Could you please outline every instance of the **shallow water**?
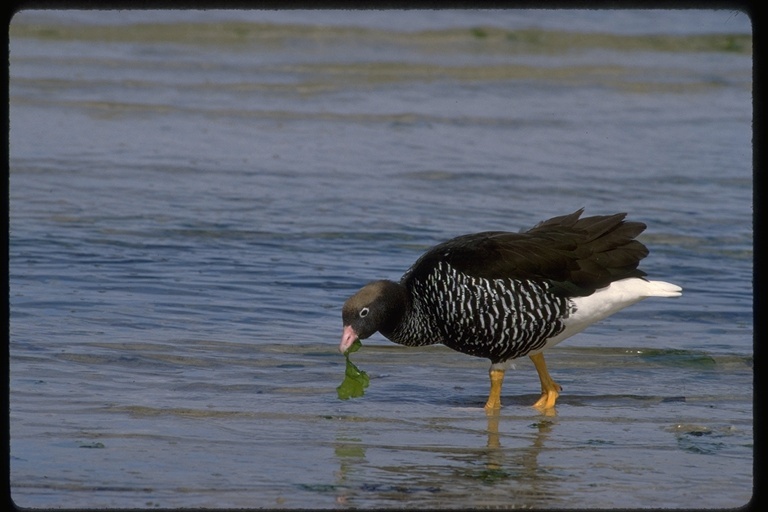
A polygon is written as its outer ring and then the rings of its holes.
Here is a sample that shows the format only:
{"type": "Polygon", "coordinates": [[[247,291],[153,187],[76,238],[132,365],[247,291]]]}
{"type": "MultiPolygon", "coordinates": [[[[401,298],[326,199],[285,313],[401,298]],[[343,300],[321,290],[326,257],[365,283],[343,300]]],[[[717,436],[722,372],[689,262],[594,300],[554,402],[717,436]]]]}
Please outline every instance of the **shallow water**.
{"type": "Polygon", "coordinates": [[[153,13],[25,12],[11,23],[10,140],[10,361],[11,489],[16,504],[28,507],[452,507],[727,507],[745,504],[752,494],[752,303],[751,38],[744,14],[729,12],[577,12],[431,13],[153,13]],[[342,301],[369,279],[396,278],[428,247],[457,234],[490,229],[518,230],[583,206],[589,215],[626,211],[649,226],[641,238],[652,251],[641,267],[652,277],[683,285],[683,298],[645,300],[549,351],[549,369],[564,389],[554,416],[542,416],[529,406],[538,396],[538,380],[527,358],[506,376],[501,415],[485,417],[488,363],[438,347],[408,349],[374,336],[351,359],[372,377],[365,397],[341,402],[334,391],[344,376],[344,358],[337,353],[342,301]]]}

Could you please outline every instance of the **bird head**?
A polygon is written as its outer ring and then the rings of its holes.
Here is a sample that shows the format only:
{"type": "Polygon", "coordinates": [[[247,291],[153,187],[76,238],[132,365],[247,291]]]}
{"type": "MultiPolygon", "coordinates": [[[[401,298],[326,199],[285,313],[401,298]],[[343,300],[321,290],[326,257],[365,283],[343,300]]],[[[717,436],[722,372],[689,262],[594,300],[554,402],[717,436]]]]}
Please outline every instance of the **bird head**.
{"type": "Polygon", "coordinates": [[[366,339],[378,331],[386,335],[398,324],[404,313],[405,307],[404,301],[406,290],[399,284],[391,281],[381,280],[369,283],[348,299],[344,304],[342,309],[343,331],[339,351],[343,353],[353,344],[356,339],[366,339]]]}

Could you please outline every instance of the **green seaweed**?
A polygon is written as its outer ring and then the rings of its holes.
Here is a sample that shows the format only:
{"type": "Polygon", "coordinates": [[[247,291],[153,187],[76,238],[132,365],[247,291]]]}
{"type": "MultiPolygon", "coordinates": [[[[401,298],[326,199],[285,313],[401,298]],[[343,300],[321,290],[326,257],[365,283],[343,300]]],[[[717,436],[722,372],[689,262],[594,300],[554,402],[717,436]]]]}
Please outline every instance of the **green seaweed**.
{"type": "Polygon", "coordinates": [[[699,368],[710,368],[715,367],[717,363],[715,359],[704,351],[677,349],[643,349],[640,358],[647,361],[651,361],[668,366],[699,368]]]}
{"type": "Polygon", "coordinates": [[[484,29],[480,27],[477,27],[470,29],[470,33],[476,38],[479,39],[483,39],[488,37],[488,32],[484,29]]]}
{"type": "Polygon", "coordinates": [[[361,370],[350,361],[350,354],[359,350],[362,345],[358,338],[344,353],[346,360],[345,378],[341,384],[336,388],[339,399],[344,400],[359,397],[364,395],[364,391],[369,385],[370,380],[366,372],[361,370]]]}
{"type": "Polygon", "coordinates": [[[100,442],[80,442],[79,445],[80,448],[98,449],[105,448],[104,444],[100,442]]]}

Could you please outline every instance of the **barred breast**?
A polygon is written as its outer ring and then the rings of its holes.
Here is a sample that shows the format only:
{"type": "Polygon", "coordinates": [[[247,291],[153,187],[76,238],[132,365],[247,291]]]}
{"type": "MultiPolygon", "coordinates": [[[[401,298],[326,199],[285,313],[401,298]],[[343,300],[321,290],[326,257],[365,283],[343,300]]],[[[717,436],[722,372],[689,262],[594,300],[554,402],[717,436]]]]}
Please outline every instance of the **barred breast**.
{"type": "Polygon", "coordinates": [[[394,342],[411,346],[440,343],[465,354],[487,358],[496,363],[524,356],[543,347],[548,339],[562,332],[565,327],[563,320],[569,316],[572,307],[566,298],[552,293],[546,283],[533,280],[506,278],[491,279],[474,277],[460,272],[445,262],[439,262],[428,274],[411,282],[414,298],[413,308],[390,338],[394,342]]]}

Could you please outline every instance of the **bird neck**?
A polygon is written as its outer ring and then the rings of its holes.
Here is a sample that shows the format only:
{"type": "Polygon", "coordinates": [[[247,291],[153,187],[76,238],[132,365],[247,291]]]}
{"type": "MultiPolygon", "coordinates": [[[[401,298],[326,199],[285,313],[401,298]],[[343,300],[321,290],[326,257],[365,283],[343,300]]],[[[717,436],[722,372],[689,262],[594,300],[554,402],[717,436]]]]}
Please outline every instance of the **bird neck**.
{"type": "Polygon", "coordinates": [[[382,294],[384,305],[384,314],[380,325],[379,332],[389,339],[401,324],[411,306],[411,299],[406,289],[402,284],[387,280],[382,282],[382,294]]]}
{"type": "Polygon", "coordinates": [[[429,314],[424,311],[424,304],[411,294],[410,287],[401,283],[388,282],[388,309],[387,320],[378,331],[388,339],[398,344],[409,346],[422,346],[442,343],[442,338],[437,328],[431,323],[429,314]]]}

